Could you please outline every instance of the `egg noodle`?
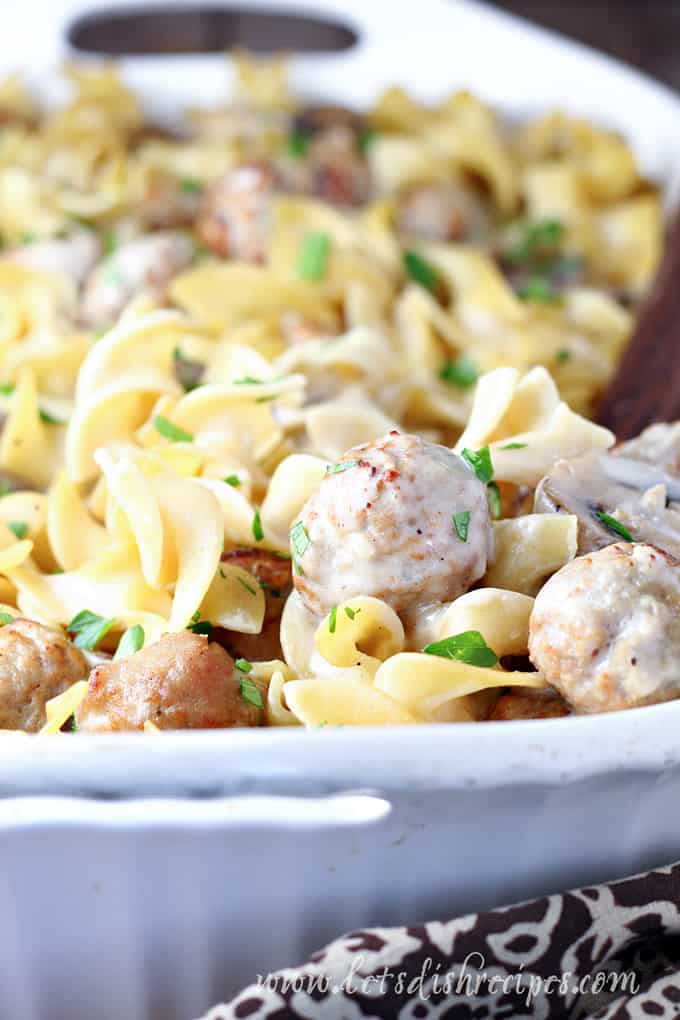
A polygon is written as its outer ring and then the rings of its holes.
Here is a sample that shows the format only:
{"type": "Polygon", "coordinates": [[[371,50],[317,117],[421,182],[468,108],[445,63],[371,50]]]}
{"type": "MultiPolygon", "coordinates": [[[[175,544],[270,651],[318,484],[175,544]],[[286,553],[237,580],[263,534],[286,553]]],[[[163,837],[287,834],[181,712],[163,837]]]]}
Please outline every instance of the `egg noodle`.
{"type": "MultiPolygon", "coordinates": [[[[133,654],[171,632],[228,633],[235,647],[250,649],[248,677],[263,688],[265,720],[270,725],[404,724],[484,719],[501,689],[545,687],[541,672],[503,667],[501,659],[526,656],[532,600],[546,579],[577,554],[576,517],[530,513],[532,491],[556,460],[611,446],[614,436],[588,419],[632,329],[634,306],[646,292],[658,264],[663,232],[658,192],[639,176],[632,153],[620,136],[556,112],[511,128],[475,97],[463,91],[427,108],[394,87],[352,129],[350,179],[365,174],[371,189],[332,199],[349,186],[332,162],[313,166],[315,141],[288,86],[285,60],[261,62],[236,54],[236,92],[229,102],[188,113],[177,136],[147,126],[139,103],[110,67],[68,67],[73,96],[63,109],[40,112],[17,77],[0,86],[0,405],[5,422],[0,438],[0,544],[0,612],[4,624],[17,615],[73,632],[73,620],[84,611],[106,623],[95,646],[100,656],[133,654]],[[479,588],[403,620],[384,600],[358,593],[319,619],[292,590],[271,629],[267,590],[251,560],[227,554],[247,548],[290,566],[290,532],[305,503],[347,451],[394,428],[458,451],[488,448],[492,464],[495,553],[479,588]],[[223,223],[209,220],[210,203],[226,174],[245,166],[275,167],[277,183],[264,211],[251,195],[228,239],[210,240],[223,223]],[[421,651],[426,645],[476,631],[497,660],[488,666],[421,651]],[[232,239],[263,221],[261,248],[252,257],[232,239]]],[[[80,680],[47,704],[45,732],[58,732],[88,692],[80,680]]]]}

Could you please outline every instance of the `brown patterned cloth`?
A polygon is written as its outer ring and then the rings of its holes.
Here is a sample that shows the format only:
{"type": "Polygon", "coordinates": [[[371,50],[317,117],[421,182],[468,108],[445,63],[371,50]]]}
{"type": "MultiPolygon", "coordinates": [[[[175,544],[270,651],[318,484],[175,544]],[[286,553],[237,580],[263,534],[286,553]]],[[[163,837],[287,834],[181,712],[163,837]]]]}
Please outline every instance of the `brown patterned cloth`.
{"type": "Polygon", "coordinates": [[[412,927],[356,931],[335,940],[300,967],[279,971],[242,991],[232,1002],[212,1009],[203,1020],[436,1020],[552,1020],[556,1018],[607,1020],[680,1017],[680,863],[611,884],[577,890],[446,922],[438,921],[412,927]]]}

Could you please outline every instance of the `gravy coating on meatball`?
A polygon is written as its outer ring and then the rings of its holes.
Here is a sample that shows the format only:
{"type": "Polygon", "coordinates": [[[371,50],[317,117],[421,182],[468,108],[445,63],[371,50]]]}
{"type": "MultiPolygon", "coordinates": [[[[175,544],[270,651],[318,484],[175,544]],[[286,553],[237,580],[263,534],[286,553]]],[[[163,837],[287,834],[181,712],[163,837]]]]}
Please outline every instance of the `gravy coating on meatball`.
{"type": "Polygon", "coordinates": [[[516,689],[503,694],[496,703],[489,717],[489,721],[508,721],[565,717],[571,714],[571,710],[564,700],[553,691],[541,691],[516,689]]]}
{"type": "Polygon", "coordinates": [[[74,683],[87,677],[89,666],[82,652],[72,644],[62,632],[28,619],[19,618],[0,628],[0,729],[15,729],[33,732],[38,731],[46,721],[45,706],[47,701],[61,694],[74,683]]]}
{"type": "Polygon", "coordinates": [[[606,712],[670,700],[680,696],[680,560],[650,544],[620,542],[571,561],[554,574],[537,595],[530,619],[529,653],[532,662],[577,713],[606,712]]]}
{"type": "Polygon", "coordinates": [[[360,595],[374,596],[389,603],[398,613],[436,602],[452,600],[464,592],[484,574],[494,544],[485,488],[463,459],[446,448],[413,436],[393,432],[380,439],[348,450],[339,464],[331,465],[318,490],[308,499],[291,531],[294,585],[307,608],[321,616],[342,600],[360,595]],[[454,515],[468,515],[465,529],[459,531],[454,522],[454,515]]]}
{"type": "Polygon", "coordinates": [[[161,729],[221,728],[262,725],[264,711],[252,701],[264,701],[264,696],[258,685],[259,697],[244,698],[242,687],[243,676],[234,668],[233,660],[222,647],[188,631],[166,635],[157,642],[126,658],[97,665],[90,674],[88,693],[75,712],[78,729],[84,731],[142,730],[147,720],[161,729]]]}

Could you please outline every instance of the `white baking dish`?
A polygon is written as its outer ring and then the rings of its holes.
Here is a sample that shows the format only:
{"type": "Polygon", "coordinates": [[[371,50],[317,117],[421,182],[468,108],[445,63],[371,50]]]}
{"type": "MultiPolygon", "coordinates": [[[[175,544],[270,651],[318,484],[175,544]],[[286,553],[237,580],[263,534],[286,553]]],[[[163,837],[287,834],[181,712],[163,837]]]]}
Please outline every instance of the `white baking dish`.
{"type": "MultiPolygon", "coordinates": [[[[347,928],[440,918],[575,884],[613,877],[680,857],[680,703],[607,716],[489,725],[446,725],[387,730],[255,731],[8,740],[0,749],[0,1014],[18,1020],[189,1019],[264,971],[300,960],[307,952],[347,928]]],[[[605,58],[472,2],[295,1],[295,10],[326,11],[355,26],[362,39],[356,49],[330,56],[301,58],[294,63],[296,86],[307,94],[363,105],[395,80],[427,99],[464,85],[512,115],[559,105],[618,128],[632,141],[645,172],[664,182],[669,208],[680,193],[680,101],[667,90],[605,58]]],[[[65,54],[59,23],[83,8],[72,0],[26,0],[4,25],[0,65],[29,67],[33,81],[50,101],[61,93],[53,71],[65,54]]],[[[126,61],[122,70],[156,112],[170,117],[178,105],[208,101],[225,87],[222,59],[202,57],[126,61]]]]}

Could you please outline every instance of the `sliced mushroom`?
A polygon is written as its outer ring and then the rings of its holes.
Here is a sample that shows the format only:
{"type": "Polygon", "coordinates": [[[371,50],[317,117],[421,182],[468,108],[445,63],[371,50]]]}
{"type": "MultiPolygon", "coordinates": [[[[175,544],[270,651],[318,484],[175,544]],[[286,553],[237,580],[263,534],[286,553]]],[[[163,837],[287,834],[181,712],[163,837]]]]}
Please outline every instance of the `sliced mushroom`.
{"type": "Polygon", "coordinates": [[[558,461],[536,488],[534,510],[541,513],[556,512],[575,514],[578,519],[578,553],[586,554],[631,536],[634,541],[652,544],[676,556],[680,556],[680,424],[652,426],[635,439],[609,452],[591,452],[577,458],[558,461]]]}

